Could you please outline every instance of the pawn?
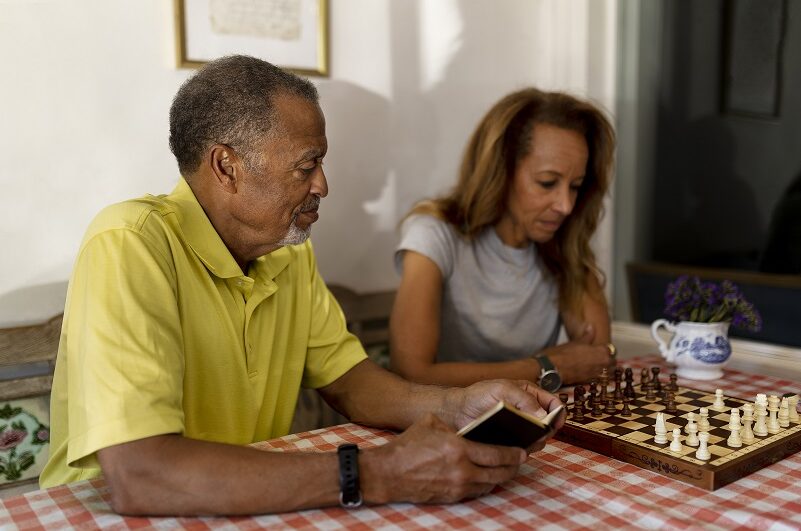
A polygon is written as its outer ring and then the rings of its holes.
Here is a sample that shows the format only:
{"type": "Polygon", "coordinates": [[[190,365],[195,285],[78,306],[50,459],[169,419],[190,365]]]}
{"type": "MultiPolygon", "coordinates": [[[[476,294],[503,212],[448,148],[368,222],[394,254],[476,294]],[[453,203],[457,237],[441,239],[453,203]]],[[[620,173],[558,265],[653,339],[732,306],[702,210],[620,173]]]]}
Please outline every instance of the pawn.
{"type": "Polygon", "coordinates": [[[683,447],[681,443],[680,437],[681,429],[679,428],[674,428],[672,432],[672,440],[669,448],[671,452],[681,453],[683,447]]]}
{"type": "Polygon", "coordinates": [[[677,383],[677,374],[672,372],[669,376],[670,383],[668,389],[674,392],[678,392],[679,388],[678,384],[677,383]]]}
{"type": "Polygon", "coordinates": [[[691,412],[690,411],[687,415],[687,423],[685,427],[685,433],[689,433],[689,429],[691,425],[695,423],[695,413],[691,412]]]}
{"type": "Polygon", "coordinates": [[[640,378],[640,384],[642,390],[644,388],[643,387],[649,383],[649,372],[647,368],[643,368],[641,369],[640,378]]]}
{"type": "Polygon", "coordinates": [[[701,431],[698,436],[699,442],[699,447],[695,454],[695,457],[700,460],[709,460],[711,457],[708,447],[709,433],[705,431],[701,431]]]}
{"type": "Polygon", "coordinates": [[[709,413],[707,408],[700,408],[699,412],[698,431],[702,432],[706,431],[707,433],[710,429],[710,424],[708,419],[709,413]]]}
{"type": "Polygon", "coordinates": [[[717,389],[715,392],[715,399],[711,407],[711,409],[718,411],[722,411],[726,408],[722,389],[717,389]]]}
{"type": "Polygon", "coordinates": [[[675,395],[673,391],[666,390],[665,393],[666,396],[665,401],[665,411],[672,414],[676,414],[678,410],[675,403],[675,395]]]}
{"type": "Polygon", "coordinates": [[[632,413],[629,405],[631,401],[631,399],[627,397],[623,397],[623,408],[621,412],[621,416],[624,417],[628,417],[632,416],[632,413]]]}
{"type": "Polygon", "coordinates": [[[654,442],[658,444],[665,444],[667,441],[667,436],[666,438],[667,431],[663,413],[657,413],[655,428],[655,435],[654,442]]]}
{"type": "Polygon", "coordinates": [[[580,421],[584,420],[584,400],[583,396],[579,396],[574,403],[573,414],[573,420],[580,421]]]}
{"type": "Polygon", "coordinates": [[[778,414],[778,422],[780,427],[785,428],[790,427],[789,414],[789,404],[787,398],[783,396],[778,414]]]}
{"type": "Polygon", "coordinates": [[[602,415],[603,415],[603,410],[601,402],[598,398],[594,402],[593,408],[591,414],[594,417],[598,417],[602,415]]]}
{"type": "Polygon", "coordinates": [[[740,421],[739,409],[733,408],[730,415],[730,421],[727,429],[730,430],[731,434],[727,440],[727,446],[734,448],[738,448],[742,446],[742,441],[740,437],[740,431],[742,427],[740,421]]]}
{"type": "Polygon", "coordinates": [[[560,400],[562,404],[567,405],[568,399],[568,393],[564,392],[558,394],[559,400],[560,400]]]}
{"type": "Polygon", "coordinates": [[[699,446],[699,440],[697,435],[698,429],[698,425],[693,422],[688,424],[686,429],[688,434],[685,442],[688,446],[695,447],[699,446]]]}
{"type": "Polygon", "coordinates": [[[743,428],[741,432],[741,438],[744,444],[750,444],[754,442],[755,438],[752,428],[752,424],[754,419],[754,405],[747,403],[742,406],[743,412],[742,421],[743,419],[743,428]]]}
{"type": "Polygon", "coordinates": [[[646,394],[645,398],[648,400],[654,400],[656,399],[656,395],[654,386],[650,383],[646,383],[646,394]]]}
{"type": "Polygon", "coordinates": [[[651,371],[653,375],[651,382],[654,388],[656,395],[661,397],[662,389],[661,383],[659,379],[660,367],[651,367],[651,371]]]}

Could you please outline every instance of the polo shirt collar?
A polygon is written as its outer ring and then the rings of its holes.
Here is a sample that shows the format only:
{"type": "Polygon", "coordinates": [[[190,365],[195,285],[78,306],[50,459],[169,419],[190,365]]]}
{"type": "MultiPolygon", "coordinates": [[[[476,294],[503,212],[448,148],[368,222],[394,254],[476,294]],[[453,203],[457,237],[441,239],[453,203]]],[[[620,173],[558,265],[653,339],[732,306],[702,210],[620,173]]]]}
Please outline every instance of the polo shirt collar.
{"type": "MultiPolygon", "coordinates": [[[[185,179],[181,178],[175,188],[170,195],[170,199],[176,204],[179,224],[187,242],[200,259],[213,274],[221,278],[242,277],[243,272],[217,232],[185,179]]],[[[271,280],[287,267],[291,259],[291,250],[287,247],[282,247],[273,252],[258,258],[251,265],[251,269],[255,268],[254,275],[264,275],[271,280]]]]}

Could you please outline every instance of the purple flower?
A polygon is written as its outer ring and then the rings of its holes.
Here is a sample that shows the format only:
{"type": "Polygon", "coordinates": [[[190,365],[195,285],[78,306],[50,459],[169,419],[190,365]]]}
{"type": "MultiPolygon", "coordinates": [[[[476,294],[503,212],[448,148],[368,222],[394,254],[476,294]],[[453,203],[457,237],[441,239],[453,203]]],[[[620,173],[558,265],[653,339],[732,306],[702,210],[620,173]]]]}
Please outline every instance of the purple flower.
{"type": "Polygon", "coordinates": [[[761,330],[762,322],[761,316],[751,303],[747,301],[737,285],[728,280],[723,280],[719,285],[713,282],[701,282],[699,278],[682,275],[668,285],[665,294],[665,314],[670,318],[677,321],[716,322],[726,321],[731,322],[732,326],[757,331],[761,330]]]}
{"type": "Polygon", "coordinates": [[[0,451],[8,450],[16,447],[22,442],[27,435],[27,432],[23,430],[11,429],[0,433],[0,451]]]}

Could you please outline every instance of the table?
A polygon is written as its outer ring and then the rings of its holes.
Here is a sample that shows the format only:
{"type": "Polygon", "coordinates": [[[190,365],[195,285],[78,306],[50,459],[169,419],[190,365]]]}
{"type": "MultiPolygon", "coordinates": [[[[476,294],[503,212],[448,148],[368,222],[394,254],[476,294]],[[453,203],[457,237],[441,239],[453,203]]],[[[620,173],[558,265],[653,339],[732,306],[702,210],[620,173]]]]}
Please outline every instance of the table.
{"type": "MultiPolygon", "coordinates": [[[[135,528],[252,529],[260,527],[346,529],[474,529],[537,529],[618,528],[801,529],[801,452],[716,491],[709,492],[559,441],[551,441],[544,450],[535,454],[521,467],[519,476],[482,498],[452,505],[428,505],[394,504],[348,511],[338,508],[249,517],[213,518],[135,518],[118,516],[110,510],[108,490],[101,478],[34,492],[0,501],[0,528],[15,527],[23,529],[131,529],[135,528]]],[[[396,435],[390,432],[346,424],[340,426],[291,435],[253,445],[266,451],[331,451],[344,442],[353,442],[364,448],[384,444],[396,435]]],[[[700,389],[723,388],[730,395],[751,398],[758,392],[799,392],[800,384],[773,378],[758,378],[735,371],[727,371],[723,379],[711,382],[679,381],[700,389]]],[[[660,365],[664,376],[669,370],[658,357],[650,356],[626,361],[625,365],[635,368],[660,365]]]]}

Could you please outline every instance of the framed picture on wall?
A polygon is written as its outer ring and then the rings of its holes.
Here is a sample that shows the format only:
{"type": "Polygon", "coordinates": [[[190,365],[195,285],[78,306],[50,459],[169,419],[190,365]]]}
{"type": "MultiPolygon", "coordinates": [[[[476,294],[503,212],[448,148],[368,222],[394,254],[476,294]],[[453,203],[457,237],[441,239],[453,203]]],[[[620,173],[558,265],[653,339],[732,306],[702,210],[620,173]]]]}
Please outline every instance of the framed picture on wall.
{"type": "Polygon", "coordinates": [[[328,76],[328,0],[174,0],[175,9],[177,63],[180,68],[196,68],[209,61],[226,55],[237,54],[251,55],[304,75],[328,76]]]}

